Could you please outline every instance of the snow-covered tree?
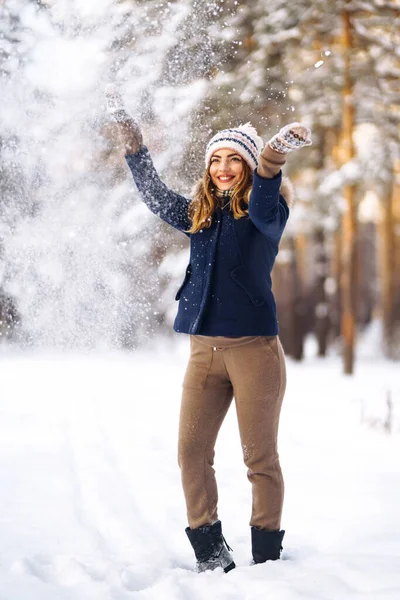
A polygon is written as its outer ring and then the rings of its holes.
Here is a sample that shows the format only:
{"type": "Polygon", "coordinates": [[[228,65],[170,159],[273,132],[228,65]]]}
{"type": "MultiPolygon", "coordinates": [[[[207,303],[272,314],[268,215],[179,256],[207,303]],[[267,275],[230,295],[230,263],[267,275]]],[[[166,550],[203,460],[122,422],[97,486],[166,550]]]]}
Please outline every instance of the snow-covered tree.
{"type": "Polygon", "coordinates": [[[104,86],[111,81],[119,86],[129,108],[142,121],[145,137],[161,172],[180,159],[187,133],[186,116],[195,105],[202,89],[201,73],[197,76],[167,77],[169,57],[179,38],[179,29],[193,10],[192,2],[134,1],[99,0],[95,2],[11,0],[1,6],[1,33],[2,107],[0,123],[2,183],[1,260],[1,285],[7,294],[15,299],[21,318],[20,339],[37,343],[90,347],[101,344],[134,345],[167,318],[162,298],[166,285],[177,281],[183,272],[166,259],[168,248],[179,251],[181,242],[148,211],[139,200],[122,156],[113,148],[104,111],[104,86]]]}

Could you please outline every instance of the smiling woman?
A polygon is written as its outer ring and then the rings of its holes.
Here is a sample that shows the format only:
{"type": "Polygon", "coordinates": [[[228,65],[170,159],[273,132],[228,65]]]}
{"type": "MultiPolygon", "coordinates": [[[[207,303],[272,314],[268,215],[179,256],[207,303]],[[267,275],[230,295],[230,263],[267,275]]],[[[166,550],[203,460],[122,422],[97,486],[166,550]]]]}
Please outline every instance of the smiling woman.
{"type": "Polygon", "coordinates": [[[218,495],[213,465],[214,448],[219,430],[231,403],[235,399],[244,460],[252,486],[253,500],[250,524],[253,562],[259,563],[280,558],[284,531],[280,529],[284,488],[277,447],[279,416],[286,385],[285,357],[279,340],[275,303],[271,287],[271,272],[289,213],[290,197],[289,188],[283,189],[281,167],[285,162],[287,152],[311,143],[308,128],[294,122],[271,139],[262,151],[263,142],[250,123],[218,132],[207,145],[205,156],[206,169],[191,200],[172,192],[160,181],[138,126],[117,103],[111,105],[126,152],[126,159],[143,200],[151,210],[169,224],[190,237],[190,259],[183,282],[176,295],[179,304],[174,326],[176,332],[190,334],[191,353],[183,383],[178,452],[189,525],[185,530],[195,553],[198,572],[222,567],[226,573],[236,566],[226,543],[217,511],[218,495]]]}

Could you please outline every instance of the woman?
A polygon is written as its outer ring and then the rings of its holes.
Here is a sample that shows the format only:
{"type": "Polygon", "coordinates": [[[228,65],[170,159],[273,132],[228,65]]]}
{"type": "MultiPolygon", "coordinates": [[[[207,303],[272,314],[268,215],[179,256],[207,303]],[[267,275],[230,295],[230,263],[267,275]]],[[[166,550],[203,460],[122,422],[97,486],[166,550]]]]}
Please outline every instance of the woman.
{"type": "Polygon", "coordinates": [[[125,112],[119,98],[111,93],[109,97],[109,109],[116,121],[128,164],[142,198],[152,212],[190,238],[190,260],[183,282],[176,295],[179,304],[174,331],[190,334],[191,354],[184,379],[179,432],[179,459],[188,517],[187,535],[195,553],[198,572],[222,567],[226,573],[236,566],[224,538],[217,512],[217,488],[213,469],[214,447],[220,427],[234,396],[244,458],[252,488],[253,501],[250,524],[253,561],[259,563],[280,558],[284,533],[281,526],[284,487],[277,449],[277,436],[280,411],[286,384],[285,357],[279,340],[275,304],[271,286],[271,272],[278,250],[278,245],[288,218],[292,193],[289,185],[282,183],[281,168],[289,151],[311,144],[309,129],[297,123],[286,126],[262,148],[262,141],[250,124],[218,132],[208,143],[205,155],[205,172],[191,200],[172,192],[160,181],[137,124],[125,112]]]}

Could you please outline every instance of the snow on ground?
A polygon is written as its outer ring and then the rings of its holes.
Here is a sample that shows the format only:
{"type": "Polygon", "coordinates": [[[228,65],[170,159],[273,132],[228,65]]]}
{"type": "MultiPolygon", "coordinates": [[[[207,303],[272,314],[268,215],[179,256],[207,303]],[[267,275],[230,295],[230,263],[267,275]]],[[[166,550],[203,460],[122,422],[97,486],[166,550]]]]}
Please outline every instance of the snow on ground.
{"type": "Polygon", "coordinates": [[[400,365],[363,356],[352,379],[341,375],[340,359],[308,359],[301,365],[288,361],[289,383],[281,420],[280,451],[287,488],[283,524],[285,531],[283,560],[250,567],[250,488],[242,461],[233,405],[222,428],[217,447],[216,466],[220,492],[220,516],[228,543],[233,547],[237,569],[226,575],[219,571],[198,575],[193,571],[194,557],[185,535],[185,510],[176,458],[176,444],[181,383],[188,354],[186,335],[177,340],[131,354],[76,355],[15,353],[3,348],[0,360],[0,600],[214,600],[343,600],[397,600],[400,596],[400,474],[398,466],[400,443],[400,365]],[[388,396],[395,407],[388,414],[388,396]]]}

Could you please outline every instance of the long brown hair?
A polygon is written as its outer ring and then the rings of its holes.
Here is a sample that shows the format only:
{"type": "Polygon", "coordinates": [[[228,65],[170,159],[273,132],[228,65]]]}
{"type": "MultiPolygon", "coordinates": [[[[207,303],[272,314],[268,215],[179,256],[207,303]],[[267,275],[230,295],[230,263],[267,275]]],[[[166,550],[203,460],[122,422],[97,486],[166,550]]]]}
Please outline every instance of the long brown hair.
{"type": "MultiPolygon", "coordinates": [[[[218,204],[213,194],[214,185],[211,179],[208,168],[205,172],[202,179],[199,184],[195,194],[189,206],[188,211],[189,216],[192,221],[192,226],[187,232],[192,234],[209,227],[212,222],[212,216],[218,204]]],[[[243,172],[238,182],[233,189],[231,199],[231,206],[235,220],[247,216],[248,212],[248,207],[253,179],[252,171],[247,162],[243,160],[243,172]]]]}

